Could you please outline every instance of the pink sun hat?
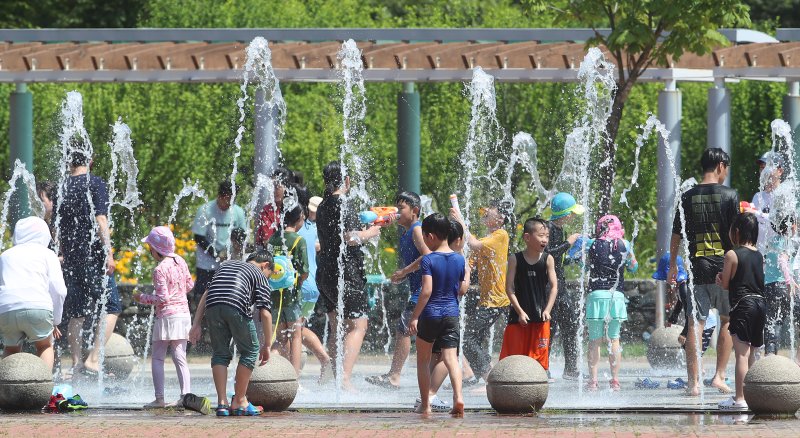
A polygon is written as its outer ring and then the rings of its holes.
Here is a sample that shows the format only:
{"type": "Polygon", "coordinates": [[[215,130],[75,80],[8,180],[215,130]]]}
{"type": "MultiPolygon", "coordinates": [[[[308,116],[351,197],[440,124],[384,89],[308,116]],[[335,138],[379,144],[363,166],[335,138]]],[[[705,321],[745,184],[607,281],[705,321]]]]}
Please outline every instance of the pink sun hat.
{"type": "Polygon", "coordinates": [[[167,257],[178,257],[175,253],[175,239],[171,230],[165,226],[158,226],[153,228],[147,237],[141,240],[143,243],[147,243],[154,250],[160,254],[167,257]]]}

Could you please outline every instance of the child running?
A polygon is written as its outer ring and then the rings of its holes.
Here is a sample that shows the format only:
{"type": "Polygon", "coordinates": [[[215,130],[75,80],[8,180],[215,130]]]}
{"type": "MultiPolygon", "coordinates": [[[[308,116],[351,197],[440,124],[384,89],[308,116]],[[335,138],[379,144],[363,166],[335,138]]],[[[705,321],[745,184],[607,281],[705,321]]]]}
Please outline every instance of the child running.
{"type": "Polygon", "coordinates": [[[549,370],[549,353],[551,312],[556,299],[558,289],[554,258],[545,251],[549,238],[549,229],[546,222],[539,218],[530,218],[525,223],[523,229],[523,237],[526,249],[515,254],[508,262],[506,289],[511,305],[508,321],[504,334],[499,360],[511,355],[526,355],[538,361],[545,370],[549,370]]]}
{"type": "Polygon", "coordinates": [[[168,349],[172,350],[172,359],[176,369],[181,392],[181,396],[176,404],[181,407],[185,395],[190,393],[190,374],[186,358],[186,351],[191,321],[187,295],[195,285],[185,260],[175,253],[175,237],[167,226],[159,226],[153,228],[147,237],[141,241],[148,244],[151,255],[158,263],[153,272],[154,294],[133,293],[134,300],[142,304],[155,305],[155,322],[152,333],[152,353],[151,368],[156,400],[144,406],[146,408],[163,408],[167,406],[164,391],[165,381],[164,364],[168,349]]]}
{"type": "Polygon", "coordinates": [[[719,410],[747,411],[748,407],[743,394],[744,378],[755,359],[755,351],[764,344],[764,331],[766,320],[766,305],[764,295],[764,260],[762,255],[756,248],[758,233],[758,219],[751,213],[742,213],[735,218],[730,228],[730,238],[735,248],[726,252],[722,272],[717,275],[717,283],[722,289],[727,291],[730,305],[730,321],[728,329],[732,337],[735,356],[735,395],[719,403],[719,410]]]}
{"type": "Polygon", "coordinates": [[[621,364],[620,333],[622,321],[627,320],[626,298],[623,293],[624,271],[636,272],[638,265],[630,242],[624,239],[624,230],[618,218],[613,215],[605,215],[598,220],[596,228],[596,239],[590,244],[588,258],[590,271],[589,286],[592,292],[587,295],[585,308],[589,340],[588,361],[591,376],[587,386],[588,391],[598,391],[598,365],[600,357],[600,345],[605,338],[610,342],[609,362],[612,376],[609,384],[612,391],[617,391],[621,389],[618,377],[621,364]]]}
{"type": "Polygon", "coordinates": [[[453,389],[453,409],[449,412],[456,417],[462,417],[464,413],[464,405],[461,388],[462,377],[458,357],[458,351],[460,336],[458,298],[466,292],[468,285],[465,275],[466,270],[464,256],[453,251],[448,244],[448,239],[451,229],[451,223],[445,216],[436,213],[425,218],[421,226],[425,243],[432,252],[423,256],[421,263],[422,285],[420,294],[409,324],[409,332],[417,337],[417,372],[421,403],[415,412],[425,414],[431,414],[430,394],[431,380],[430,364],[433,350],[440,347],[442,359],[448,371],[453,389]]]}

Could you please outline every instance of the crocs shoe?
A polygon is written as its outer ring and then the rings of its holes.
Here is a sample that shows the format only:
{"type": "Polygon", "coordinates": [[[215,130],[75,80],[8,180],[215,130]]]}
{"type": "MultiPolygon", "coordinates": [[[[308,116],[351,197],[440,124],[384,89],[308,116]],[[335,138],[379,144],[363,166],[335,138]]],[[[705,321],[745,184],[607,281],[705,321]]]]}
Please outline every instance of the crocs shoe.
{"type": "Polygon", "coordinates": [[[230,407],[227,405],[218,405],[216,408],[216,416],[219,417],[225,417],[230,416],[230,407]]]}
{"type": "Polygon", "coordinates": [[[250,402],[246,407],[242,407],[230,410],[231,414],[234,416],[259,416],[263,412],[263,408],[259,406],[255,406],[250,402]]]}
{"type": "Polygon", "coordinates": [[[635,387],[641,389],[656,389],[660,387],[660,382],[655,381],[650,379],[651,378],[646,378],[644,379],[640,379],[635,383],[635,387]]]}
{"type": "Polygon", "coordinates": [[[746,401],[736,401],[733,396],[724,400],[718,404],[719,410],[732,411],[748,411],[749,409],[748,405],[747,405],[746,401]]]}
{"type": "MultiPolygon", "coordinates": [[[[439,398],[438,395],[434,395],[429,400],[431,407],[432,412],[448,412],[451,410],[451,406],[445,401],[439,398]]],[[[421,404],[421,398],[417,398],[415,403],[414,410],[415,412],[421,404]]]]}
{"type": "Polygon", "coordinates": [[[668,382],[667,384],[667,388],[675,390],[686,389],[688,388],[688,382],[687,382],[683,379],[679,377],[674,380],[668,382]]]}
{"type": "Polygon", "coordinates": [[[58,410],[61,412],[70,412],[82,410],[87,409],[89,405],[77,394],[72,397],[68,399],[61,401],[58,405],[58,410]]]}

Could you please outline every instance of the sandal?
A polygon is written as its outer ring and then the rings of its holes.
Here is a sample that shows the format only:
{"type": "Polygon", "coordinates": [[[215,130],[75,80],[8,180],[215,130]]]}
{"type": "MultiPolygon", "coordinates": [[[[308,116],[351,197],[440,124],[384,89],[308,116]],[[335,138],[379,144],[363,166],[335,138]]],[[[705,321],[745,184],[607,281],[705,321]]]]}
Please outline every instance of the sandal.
{"type": "Polygon", "coordinates": [[[660,382],[659,382],[652,380],[648,377],[647,376],[644,380],[640,379],[635,383],[635,387],[641,389],[656,389],[660,387],[660,382]]]}
{"type": "Polygon", "coordinates": [[[688,388],[688,384],[685,380],[680,377],[674,380],[667,383],[667,388],[670,389],[677,390],[682,389],[686,389],[688,388]]]}
{"type": "Polygon", "coordinates": [[[599,388],[598,383],[596,380],[589,380],[586,385],[586,391],[590,392],[594,392],[598,391],[599,388]]]}
{"type": "Polygon", "coordinates": [[[391,383],[390,379],[388,378],[388,374],[382,374],[384,375],[370,376],[366,377],[365,380],[367,383],[384,388],[394,390],[399,390],[400,386],[391,383]]]}
{"type": "Polygon", "coordinates": [[[258,416],[263,412],[263,408],[259,406],[257,407],[252,404],[248,402],[247,407],[243,408],[242,407],[231,410],[231,414],[234,416],[258,416]]]}
{"type": "MultiPolygon", "coordinates": [[[[619,381],[615,379],[611,379],[609,383],[610,385],[610,389],[615,392],[617,392],[621,390],[621,386],[619,381]]],[[[651,382],[656,384],[656,388],[658,386],[658,382],[651,382]]],[[[648,380],[650,379],[645,379],[648,380]]]]}
{"type": "Polygon", "coordinates": [[[204,415],[209,415],[211,412],[211,403],[209,399],[205,397],[201,397],[191,393],[186,393],[182,398],[182,406],[187,409],[195,411],[204,415]]]}
{"type": "Polygon", "coordinates": [[[216,416],[219,417],[226,417],[230,415],[230,407],[227,405],[218,405],[216,408],[216,416]]]}

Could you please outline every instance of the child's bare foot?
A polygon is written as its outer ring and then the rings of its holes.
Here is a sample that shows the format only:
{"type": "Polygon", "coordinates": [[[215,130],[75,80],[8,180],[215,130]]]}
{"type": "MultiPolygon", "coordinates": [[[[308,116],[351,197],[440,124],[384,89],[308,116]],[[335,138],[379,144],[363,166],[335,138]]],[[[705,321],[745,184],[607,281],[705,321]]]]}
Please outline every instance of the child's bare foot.
{"type": "Polygon", "coordinates": [[[463,418],[464,416],[464,405],[463,400],[454,400],[454,404],[453,408],[450,412],[450,415],[455,418],[463,418]]]}
{"type": "Polygon", "coordinates": [[[716,388],[722,393],[727,394],[732,392],[731,388],[725,383],[724,379],[720,379],[717,375],[712,379],[711,386],[715,388],[716,388]]]}
{"type": "Polygon", "coordinates": [[[700,391],[699,387],[695,385],[696,386],[691,387],[687,387],[685,394],[685,395],[690,396],[698,396],[700,395],[700,391]]]}
{"type": "Polygon", "coordinates": [[[157,399],[143,406],[144,409],[154,409],[165,408],[167,405],[164,400],[165,399],[157,399]]]}

